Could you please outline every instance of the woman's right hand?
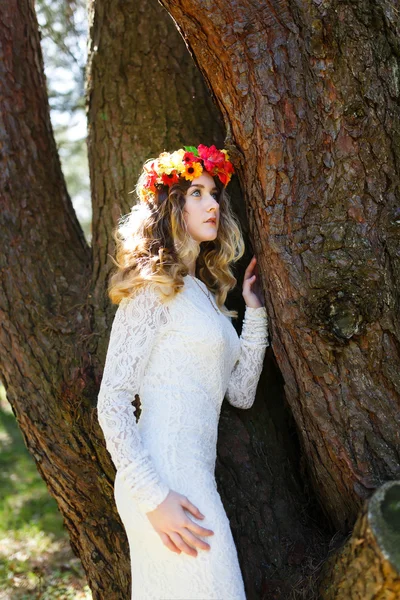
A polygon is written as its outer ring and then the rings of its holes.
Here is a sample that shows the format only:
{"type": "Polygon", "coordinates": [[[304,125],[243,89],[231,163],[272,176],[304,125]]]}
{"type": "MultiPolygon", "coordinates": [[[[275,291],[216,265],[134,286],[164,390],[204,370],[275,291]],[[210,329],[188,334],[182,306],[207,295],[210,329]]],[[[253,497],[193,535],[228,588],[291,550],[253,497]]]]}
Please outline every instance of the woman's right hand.
{"type": "Polygon", "coordinates": [[[202,527],[196,523],[185,513],[184,508],[198,518],[205,518],[198,509],[191,503],[187,497],[171,489],[164,501],[153,510],[146,513],[146,515],[153,527],[160,536],[165,546],[174,552],[180,554],[182,551],[192,556],[197,556],[197,552],[196,547],[210,551],[210,546],[205,542],[195,535],[204,536],[214,535],[213,531],[202,527]]]}

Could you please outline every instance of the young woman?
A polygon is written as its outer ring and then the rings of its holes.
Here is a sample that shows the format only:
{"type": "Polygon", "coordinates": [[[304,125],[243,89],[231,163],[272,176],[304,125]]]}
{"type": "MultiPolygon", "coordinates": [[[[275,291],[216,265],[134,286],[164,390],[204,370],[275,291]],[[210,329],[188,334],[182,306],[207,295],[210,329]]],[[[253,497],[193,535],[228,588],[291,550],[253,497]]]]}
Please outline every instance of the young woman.
{"type": "Polygon", "coordinates": [[[269,344],[267,315],[255,274],[256,258],[252,259],[245,272],[243,290],[246,307],[240,339],[230,321],[238,312],[228,310],[224,304],[227,294],[237,283],[230,266],[245,253],[239,224],[231,210],[226,188],[234,170],[226,151],[200,145],[161,155],[145,163],[136,187],[139,202],[126,217],[122,217],[114,233],[117,244],[116,269],[110,280],[109,293],[112,302],[119,305],[114,318],[98,400],[98,418],[110,453],[117,470],[114,488],[115,501],[129,540],[132,581],[132,600],[246,600],[244,584],[228,519],[218,492],[214,475],[219,415],[224,396],[235,408],[250,408],[253,403],[266,349],[269,344]],[[141,398],[141,415],[137,424],[131,403],[137,393],[141,398]]]}

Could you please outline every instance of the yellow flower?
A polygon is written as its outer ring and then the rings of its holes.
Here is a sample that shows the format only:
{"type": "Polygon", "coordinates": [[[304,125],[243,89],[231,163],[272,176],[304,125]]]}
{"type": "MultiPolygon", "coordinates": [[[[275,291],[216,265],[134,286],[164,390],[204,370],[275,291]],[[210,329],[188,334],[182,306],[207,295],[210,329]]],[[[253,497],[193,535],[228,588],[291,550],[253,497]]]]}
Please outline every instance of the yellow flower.
{"type": "Polygon", "coordinates": [[[192,180],[198,177],[202,174],[203,170],[203,168],[200,162],[193,162],[193,163],[186,165],[186,166],[182,174],[182,176],[186,179],[191,181],[192,180]]]}
{"type": "Polygon", "coordinates": [[[224,149],[222,149],[221,152],[225,154],[225,158],[226,160],[230,160],[229,157],[228,151],[224,149]]]}
{"type": "Polygon", "coordinates": [[[173,153],[163,152],[159,155],[157,162],[157,169],[156,169],[159,174],[168,174],[175,170],[179,172],[183,170],[184,167],[183,158],[185,151],[182,149],[174,152],[173,153]]]}

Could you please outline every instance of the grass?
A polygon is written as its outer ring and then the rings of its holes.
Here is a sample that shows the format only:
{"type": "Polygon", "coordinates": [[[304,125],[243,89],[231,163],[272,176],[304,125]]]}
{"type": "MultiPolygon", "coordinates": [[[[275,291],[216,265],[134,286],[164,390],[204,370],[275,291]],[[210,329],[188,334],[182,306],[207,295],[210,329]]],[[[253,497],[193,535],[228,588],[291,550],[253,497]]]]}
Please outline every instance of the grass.
{"type": "Polygon", "coordinates": [[[4,388],[0,387],[0,600],[88,600],[92,598],[80,560],[73,554],[60,512],[54,499],[49,494],[46,487],[37,470],[33,459],[27,451],[22,436],[11,408],[6,398],[4,388]]]}

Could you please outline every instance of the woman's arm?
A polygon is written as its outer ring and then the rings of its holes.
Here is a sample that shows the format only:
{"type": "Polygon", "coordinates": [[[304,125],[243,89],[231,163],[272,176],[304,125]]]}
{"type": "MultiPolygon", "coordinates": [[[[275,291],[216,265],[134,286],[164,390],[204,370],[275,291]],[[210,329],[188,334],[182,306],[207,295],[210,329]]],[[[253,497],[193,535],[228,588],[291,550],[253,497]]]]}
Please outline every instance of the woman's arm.
{"type": "Polygon", "coordinates": [[[131,402],[138,391],[158,331],[161,325],[166,323],[168,319],[167,311],[154,290],[146,284],[133,298],[124,298],[118,306],[112,326],[103,375],[99,392],[97,405],[98,419],[106,441],[106,446],[117,469],[129,487],[140,508],[145,513],[153,510],[168,496],[169,488],[156,471],[147,450],[143,447],[131,402]]]}
{"type": "Polygon", "coordinates": [[[247,409],[253,405],[259,378],[261,374],[266,348],[269,344],[268,323],[267,313],[265,306],[254,308],[246,306],[241,336],[240,337],[241,348],[239,358],[235,365],[231,374],[226,393],[226,397],[230,404],[238,408],[247,409]]]}

